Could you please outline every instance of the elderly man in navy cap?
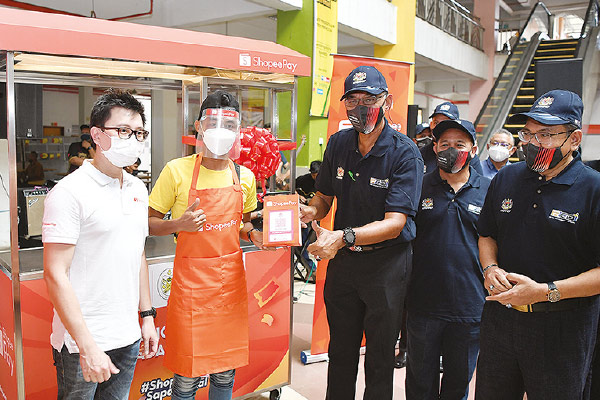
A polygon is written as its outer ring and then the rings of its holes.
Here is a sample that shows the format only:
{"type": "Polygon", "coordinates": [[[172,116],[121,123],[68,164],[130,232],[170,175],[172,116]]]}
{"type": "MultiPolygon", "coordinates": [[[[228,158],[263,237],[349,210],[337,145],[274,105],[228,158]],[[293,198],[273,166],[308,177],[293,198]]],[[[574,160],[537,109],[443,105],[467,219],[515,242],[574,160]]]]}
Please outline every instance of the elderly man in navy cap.
{"type": "Polygon", "coordinates": [[[356,380],[363,330],[366,337],[365,377],[366,383],[364,399],[391,400],[393,394],[394,348],[398,336],[406,288],[411,266],[412,249],[410,243],[415,237],[414,219],[420,194],[423,174],[423,162],[417,148],[410,138],[397,132],[388,125],[383,113],[391,108],[392,102],[385,79],[377,69],[367,66],[361,66],[352,71],[345,81],[345,92],[342,96],[352,128],[342,130],[332,135],[329,140],[315,186],[318,191],[307,206],[301,206],[301,218],[303,222],[312,222],[318,238],[308,249],[314,256],[329,260],[324,295],[330,333],[327,399],[335,400],[355,399],[356,380]],[[314,221],[322,219],[329,211],[334,198],[338,199],[333,231],[318,226],[314,221]]]}
{"type": "Polygon", "coordinates": [[[433,130],[438,167],[431,173],[425,174],[418,212],[415,219],[418,234],[414,242],[413,268],[407,295],[407,312],[408,352],[406,383],[406,400],[439,399],[467,399],[468,387],[474,371],[479,347],[479,325],[485,297],[477,248],[478,238],[476,225],[490,182],[473,168],[472,160],[477,150],[475,130],[472,123],[464,120],[443,120],[433,130]],[[443,352],[444,379],[440,387],[439,360],[443,352]]]}
{"type": "MultiPolygon", "coordinates": [[[[459,118],[459,111],[456,105],[450,102],[445,102],[436,106],[433,112],[429,117],[431,120],[429,124],[429,127],[432,132],[436,125],[445,120],[455,120],[459,118]]],[[[434,170],[437,166],[437,158],[435,153],[433,150],[433,142],[427,145],[419,148],[425,165],[424,170],[426,174],[434,170]]],[[[475,153],[472,165],[481,175],[482,173],[479,157],[475,153]]]]}
{"type": "Polygon", "coordinates": [[[582,139],[581,124],[583,104],[578,94],[563,90],[553,90],[538,98],[529,112],[514,115],[509,121],[513,123],[525,122],[525,127],[517,133],[525,145],[526,161],[503,167],[491,183],[479,221],[479,254],[484,276],[484,286],[490,292],[482,314],[480,352],[477,369],[476,399],[522,399],[525,391],[530,399],[587,399],[586,381],[590,370],[600,310],[600,228],[600,174],[583,164],[577,151],[582,139]]]}

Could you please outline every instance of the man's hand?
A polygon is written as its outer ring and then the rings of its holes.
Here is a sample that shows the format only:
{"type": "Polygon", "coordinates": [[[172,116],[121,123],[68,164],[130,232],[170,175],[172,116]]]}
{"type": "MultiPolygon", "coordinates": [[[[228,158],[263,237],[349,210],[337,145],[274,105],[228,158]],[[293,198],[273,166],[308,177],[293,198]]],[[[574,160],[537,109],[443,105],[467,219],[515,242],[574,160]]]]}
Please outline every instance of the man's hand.
{"type": "Polygon", "coordinates": [[[513,286],[507,278],[507,272],[497,266],[493,266],[486,270],[484,276],[484,281],[485,289],[492,295],[501,293],[506,291],[512,288],[513,286]]]}
{"type": "Polygon", "coordinates": [[[548,288],[546,284],[542,283],[538,283],[526,276],[514,273],[510,273],[506,275],[506,279],[513,284],[511,289],[498,294],[486,297],[486,300],[497,301],[505,305],[525,305],[539,302],[546,301],[546,295],[548,288]]]}
{"type": "Polygon", "coordinates": [[[83,377],[86,382],[91,382],[100,383],[108,380],[114,374],[118,374],[120,371],[112,362],[109,356],[98,347],[96,345],[93,350],[84,354],[84,352],[80,352],[80,364],[82,369],[83,377]]]}
{"type": "Polygon", "coordinates": [[[317,240],[308,246],[307,250],[316,257],[322,259],[331,259],[335,257],[339,249],[343,248],[345,244],[343,240],[343,231],[330,231],[321,227],[314,221],[312,221],[312,226],[317,236],[317,240]]]}
{"type": "Polygon", "coordinates": [[[314,220],[317,213],[317,211],[316,207],[308,205],[300,204],[299,205],[299,215],[302,227],[305,228],[307,227],[307,224],[314,220]]]}
{"type": "Polygon", "coordinates": [[[83,148],[87,150],[91,147],[91,143],[90,142],[86,140],[82,140],[81,144],[83,148]]]}
{"type": "Polygon", "coordinates": [[[274,247],[268,247],[264,246],[264,242],[263,241],[264,239],[263,232],[262,232],[258,230],[254,229],[250,231],[248,235],[254,245],[261,250],[268,250],[273,251],[277,249],[274,247]]]}
{"type": "Polygon", "coordinates": [[[199,231],[203,226],[206,221],[206,216],[203,210],[201,209],[196,210],[200,201],[197,197],[193,204],[189,206],[178,220],[178,231],[195,232],[199,231]]]}
{"type": "Polygon", "coordinates": [[[153,357],[156,353],[158,349],[158,345],[159,339],[154,323],[154,318],[150,316],[142,319],[142,328],[141,326],[142,340],[140,350],[143,359],[149,359],[153,357]]]}

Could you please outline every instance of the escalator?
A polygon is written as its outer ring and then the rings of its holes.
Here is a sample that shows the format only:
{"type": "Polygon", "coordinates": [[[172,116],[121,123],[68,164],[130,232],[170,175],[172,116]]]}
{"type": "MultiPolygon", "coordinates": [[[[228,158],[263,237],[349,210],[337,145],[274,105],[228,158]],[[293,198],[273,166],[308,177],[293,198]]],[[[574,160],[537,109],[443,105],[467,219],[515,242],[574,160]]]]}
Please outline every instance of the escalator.
{"type": "MultiPolygon", "coordinates": [[[[535,68],[538,61],[564,60],[578,58],[584,58],[595,50],[587,51],[589,38],[594,36],[583,32],[591,32],[590,28],[597,32],[597,23],[591,27],[588,21],[593,19],[588,17],[593,10],[598,13],[598,0],[591,0],[590,5],[580,39],[554,40],[539,40],[544,32],[534,33],[529,40],[518,44],[508,58],[495,83],[475,122],[480,152],[480,157],[485,158],[487,152],[486,145],[490,136],[500,128],[504,128],[510,131],[518,143],[517,131],[523,125],[507,124],[508,118],[514,114],[528,111],[535,100],[535,68]]],[[[536,8],[539,4],[547,12],[542,3],[537,3],[536,8]]],[[[527,23],[521,32],[522,33],[527,29],[527,23]]],[[[530,15],[534,15],[536,7],[530,15]]],[[[516,157],[510,161],[517,161],[516,157]]],[[[547,31],[551,31],[550,25],[547,31]]]]}

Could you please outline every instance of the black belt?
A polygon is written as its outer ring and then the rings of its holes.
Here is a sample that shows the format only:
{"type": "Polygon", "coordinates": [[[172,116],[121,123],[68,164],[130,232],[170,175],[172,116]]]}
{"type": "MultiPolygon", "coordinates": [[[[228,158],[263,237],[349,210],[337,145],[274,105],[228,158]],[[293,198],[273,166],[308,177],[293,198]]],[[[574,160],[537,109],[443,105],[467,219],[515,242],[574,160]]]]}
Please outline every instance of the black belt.
{"type": "Polygon", "coordinates": [[[372,251],[382,249],[390,246],[386,245],[366,245],[358,246],[360,245],[356,245],[352,247],[346,247],[346,249],[353,253],[364,252],[372,251]]]}
{"type": "Polygon", "coordinates": [[[551,312],[564,311],[576,309],[581,308],[590,304],[596,297],[586,297],[582,298],[576,298],[561,300],[555,303],[549,302],[542,302],[533,304],[517,306],[511,306],[510,308],[514,309],[521,312],[551,312]]]}

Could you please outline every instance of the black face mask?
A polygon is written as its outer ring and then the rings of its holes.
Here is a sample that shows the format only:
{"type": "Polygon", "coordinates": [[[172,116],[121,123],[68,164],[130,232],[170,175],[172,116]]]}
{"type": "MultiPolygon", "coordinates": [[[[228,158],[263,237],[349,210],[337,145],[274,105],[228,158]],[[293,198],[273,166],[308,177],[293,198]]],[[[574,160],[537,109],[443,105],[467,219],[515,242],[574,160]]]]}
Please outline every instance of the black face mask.
{"type": "Polygon", "coordinates": [[[417,147],[420,149],[432,143],[433,139],[430,137],[426,136],[426,137],[419,138],[415,138],[417,147]]]}
{"type": "Polygon", "coordinates": [[[470,151],[459,150],[453,147],[448,147],[450,148],[444,150],[437,153],[437,163],[439,168],[448,173],[456,173],[460,171],[466,167],[470,162],[472,158],[470,151]]]}
{"type": "Polygon", "coordinates": [[[549,169],[556,167],[561,160],[567,155],[562,156],[561,148],[564,143],[560,146],[553,148],[542,148],[529,143],[525,146],[525,158],[528,168],[536,172],[541,173],[549,169]]]}
{"type": "Polygon", "coordinates": [[[368,107],[364,105],[359,105],[354,108],[346,111],[348,118],[356,131],[366,134],[370,134],[379,124],[383,118],[384,114],[382,107],[368,107]]]}

